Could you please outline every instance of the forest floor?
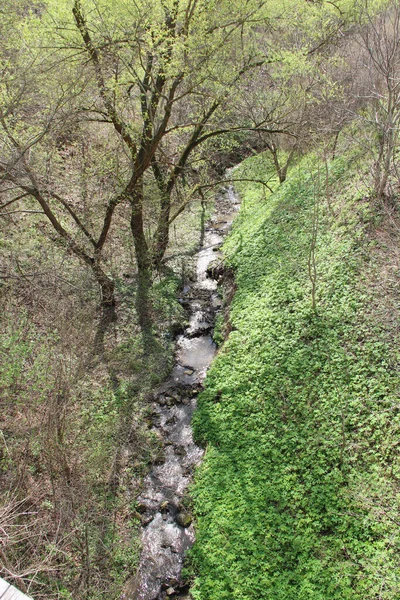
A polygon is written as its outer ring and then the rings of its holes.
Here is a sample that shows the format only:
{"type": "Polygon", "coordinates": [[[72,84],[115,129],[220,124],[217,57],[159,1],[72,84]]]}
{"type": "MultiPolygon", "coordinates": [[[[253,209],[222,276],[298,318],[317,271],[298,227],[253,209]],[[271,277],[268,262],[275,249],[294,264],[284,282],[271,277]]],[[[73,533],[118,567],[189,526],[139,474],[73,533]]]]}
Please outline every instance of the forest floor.
{"type": "MultiPolygon", "coordinates": [[[[32,228],[26,233],[25,223],[14,224],[7,238],[1,239],[5,277],[0,288],[3,311],[0,317],[0,391],[2,406],[0,421],[0,551],[1,575],[37,600],[56,598],[84,599],[119,598],[124,582],[135,572],[138,562],[142,516],[137,512],[136,499],[141,489],[143,477],[160,457],[162,443],[152,430],[150,395],[172,369],[175,334],[185,327],[186,314],[179,302],[179,290],[195,276],[196,255],[203,226],[210,209],[194,203],[179,217],[176,227],[172,227],[167,276],[156,277],[152,292],[155,325],[154,346],[151,353],[143,352],[135,307],[136,274],[130,271],[126,244],[108,249],[108,270],[121,273],[121,264],[127,265],[124,276],[116,279],[117,319],[105,332],[99,332],[98,298],[95,285],[84,268],[72,258],[64,247],[57,247],[44,230],[32,228]],[[102,351],[98,351],[99,334],[102,339],[102,351]]],[[[123,236],[129,222],[129,213],[120,216],[119,237],[123,236]]]]}

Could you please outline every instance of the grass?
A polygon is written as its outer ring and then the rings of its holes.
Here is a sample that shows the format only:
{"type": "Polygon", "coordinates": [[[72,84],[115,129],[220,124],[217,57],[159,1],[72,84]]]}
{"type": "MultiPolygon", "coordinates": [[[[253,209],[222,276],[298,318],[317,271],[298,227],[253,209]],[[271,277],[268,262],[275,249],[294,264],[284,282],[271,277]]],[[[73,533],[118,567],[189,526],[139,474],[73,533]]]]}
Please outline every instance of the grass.
{"type": "MultiPolygon", "coordinates": [[[[358,176],[357,157],[348,155],[331,162],[327,181],[316,157],[307,157],[293,168],[287,181],[268,197],[261,185],[238,184],[243,203],[241,213],[225,246],[226,261],[235,269],[237,289],[230,311],[232,331],[209,372],[194,423],[196,438],[208,448],[192,490],[197,522],[197,541],[191,555],[191,568],[196,577],[191,595],[197,600],[344,600],[395,599],[400,597],[400,540],[399,531],[400,477],[398,445],[400,426],[398,352],[387,325],[373,308],[375,289],[369,285],[378,265],[371,233],[376,224],[376,212],[366,198],[367,189],[358,176]],[[315,306],[311,300],[314,282],[315,306]]],[[[258,157],[245,160],[240,172],[268,178],[265,161],[258,157]]]]}

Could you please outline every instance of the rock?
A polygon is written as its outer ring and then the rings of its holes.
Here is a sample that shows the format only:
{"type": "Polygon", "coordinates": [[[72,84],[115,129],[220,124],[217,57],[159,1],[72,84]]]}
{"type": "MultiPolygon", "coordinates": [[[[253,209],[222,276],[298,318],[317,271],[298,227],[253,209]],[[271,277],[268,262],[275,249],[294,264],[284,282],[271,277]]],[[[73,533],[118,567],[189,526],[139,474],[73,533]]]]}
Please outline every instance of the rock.
{"type": "Polygon", "coordinates": [[[217,280],[224,275],[225,269],[225,267],[223,263],[219,260],[214,260],[208,267],[206,272],[208,277],[217,280]]]}
{"type": "Polygon", "coordinates": [[[175,593],[175,589],[173,587],[169,587],[166,591],[167,595],[170,596],[175,593]]]}
{"type": "Polygon", "coordinates": [[[182,446],[175,446],[174,450],[176,455],[182,457],[186,456],[187,453],[184,447],[182,446]]]}
{"type": "Polygon", "coordinates": [[[159,466],[164,464],[166,459],[164,454],[163,452],[156,456],[156,457],[154,461],[154,465],[158,465],[159,466]]]}
{"type": "Polygon", "coordinates": [[[171,334],[174,338],[180,335],[184,332],[184,324],[183,324],[180,322],[176,321],[176,322],[171,323],[170,328],[171,334]]]}
{"type": "Polygon", "coordinates": [[[192,522],[192,518],[190,514],[181,512],[177,514],[176,520],[178,524],[185,528],[189,527],[192,522]]]}
{"type": "Polygon", "coordinates": [[[150,523],[154,518],[154,516],[148,513],[141,517],[141,523],[143,527],[144,527],[150,523]]]}
{"type": "Polygon", "coordinates": [[[212,304],[214,309],[217,310],[222,308],[223,304],[222,300],[217,296],[216,296],[212,298],[212,304]]]}

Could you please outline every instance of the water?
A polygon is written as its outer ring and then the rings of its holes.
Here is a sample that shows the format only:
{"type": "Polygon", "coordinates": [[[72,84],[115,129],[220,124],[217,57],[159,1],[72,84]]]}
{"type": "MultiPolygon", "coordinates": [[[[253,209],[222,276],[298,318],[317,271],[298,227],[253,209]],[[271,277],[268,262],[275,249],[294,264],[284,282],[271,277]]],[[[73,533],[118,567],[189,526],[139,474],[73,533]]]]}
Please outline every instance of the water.
{"type": "Polygon", "coordinates": [[[214,215],[206,229],[203,244],[199,252],[196,268],[197,277],[195,285],[182,290],[190,309],[190,321],[185,333],[177,338],[176,351],[176,362],[170,377],[155,394],[152,417],[154,426],[164,441],[164,461],[155,466],[144,481],[143,490],[138,500],[143,522],[141,558],[137,574],[127,585],[120,600],[162,600],[166,598],[184,598],[186,593],[180,578],[185,553],[195,541],[194,527],[182,501],[195,467],[202,460],[203,452],[193,441],[191,421],[196,405],[196,397],[216,350],[211,334],[216,312],[222,307],[216,291],[218,283],[208,273],[210,265],[222,257],[219,249],[238,209],[239,203],[231,187],[217,197],[214,215]]]}

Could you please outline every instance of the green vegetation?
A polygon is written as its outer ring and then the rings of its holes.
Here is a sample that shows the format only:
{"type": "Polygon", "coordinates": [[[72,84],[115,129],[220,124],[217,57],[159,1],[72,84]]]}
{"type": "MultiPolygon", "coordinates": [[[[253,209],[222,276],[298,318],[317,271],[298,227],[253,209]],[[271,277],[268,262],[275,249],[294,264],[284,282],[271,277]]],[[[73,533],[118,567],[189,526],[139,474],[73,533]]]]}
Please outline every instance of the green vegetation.
{"type": "Polygon", "coordinates": [[[118,598],[138,566],[140,525],[150,517],[136,511],[144,475],[163,458],[162,441],[150,428],[155,419],[149,400],[173,366],[174,334],[182,330],[186,317],[177,297],[184,288],[192,289],[194,261],[216,191],[230,171],[244,200],[240,220],[226,245],[225,312],[219,316],[213,336],[222,350],[208,380],[196,420],[196,433],[209,449],[194,490],[200,537],[192,556],[197,579],[192,594],[198,599],[398,598],[398,430],[397,376],[399,287],[400,93],[400,4],[396,0],[3,0],[0,10],[0,438],[0,574],[38,600],[118,598]],[[235,285],[239,288],[228,316],[235,285]],[[251,155],[237,170],[229,169],[251,155]]]}
{"type": "MultiPolygon", "coordinates": [[[[292,168],[287,181],[267,198],[261,185],[237,185],[243,201],[241,213],[225,248],[227,261],[236,271],[237,291],[230,310],[232,332],[211,368],[195,419],[195,434],[208,448],[193,489],[198,534],[191,560],[196,577],[192,594],[196,600],[248,599],[305,600],[398,598],[400,594],[400,543],[398,523],[400,496],[400,469],[398,449],[400,430],[398,330],[387,315],[378,315],[373,309],[382,294],[397,293],[371,284],[381,266],[375,233],[386,221],[368,200],[357,156],[348,153],[329,163],[329,192],[324,171],[315,157],[306,157],[292,168]]],[[[265,180],[268,175],[262,155],[245,161],[236,173],[265,180]]]]}
{"type": "MultiPolygon", "coordinates": [[[[136,511],[136,499],[143,477],[160,454],[160,441],[148,428],[148,396],[170,371],[174,347],[172,331],[184,323],[184,313],[177,299],[178,289],[193,270],[193,252],[197,248],[202,210],[196,202],[179,220],[179,232],[172,238],[169,254],[174,271],[155,282],[152,289],[152,300],[156,311],[153,352],[144,353],[135,306],[135,286],[131,279],[117,278],[116,283],[119,300],[118,321],[102,332],[90,301],[93,291],[80,270],[68,272],[68,280],[61,280],[48,262],[48,243],[37,233],[32,241],[22,228],[18,230],[20,246],[19,263],[21,270],[34,263],[50,270],[35,278],[35,286],[23,277],[0,288],[1,299],[6,309],[0,317],[0,391],[2,406],[0,441],[0,508],[1,538],[0,559],[5,577],[17,573],[11,580],[22,590],[27,589],[24,582],[31,581],[30,592],[35,599],[66,598],[118,598],[126,580],[135,571],[140,549],[140,516],[136,511]],[[94,349],[100,334],[103,350],[100,356],[94,349]],[[80,290],[81,303],[71,296],[71,288],[80,290]]],[[[65,260],[64,248],[51,255],[56,264],[65,260]]]]}

